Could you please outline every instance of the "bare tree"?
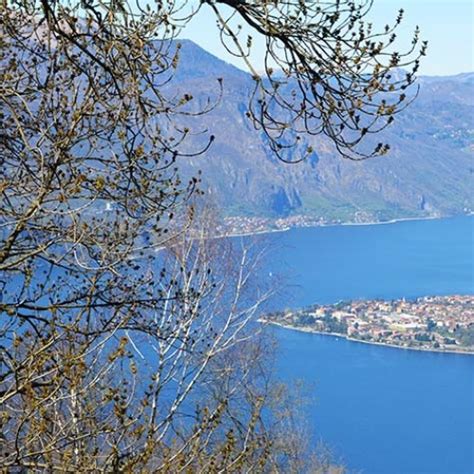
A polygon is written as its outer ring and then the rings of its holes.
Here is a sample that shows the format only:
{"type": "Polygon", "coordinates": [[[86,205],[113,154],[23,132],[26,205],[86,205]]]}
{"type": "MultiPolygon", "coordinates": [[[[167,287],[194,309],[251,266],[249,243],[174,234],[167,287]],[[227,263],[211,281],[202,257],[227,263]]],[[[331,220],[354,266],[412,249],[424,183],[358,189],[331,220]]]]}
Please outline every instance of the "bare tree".
{"type": "Polygon", "coordinates": [[[378,133],[393,122],[395,114],[403,110],[417,94],[409,88],[414,82],[420,59],[426,54],[427,42],[420,42],[418,27],[414,33],[411,46],[406,52],[396,50],[397,29],[402,22],[404,11],[400,10],[396,20],[379,31],[366,19],[373,5],[373,0],[303,1],[299,0],[250,2],[238,0],[206,1],[217,17],[222,42],[230,54],[243,58],[252,72],[255,82],[255,90],[250,100],[248,116],[256,127],[263,131],[273,152],[284,161],[298,161],[312,153],[312,149],[304,149],[294,158],[300,141],[305,135],[327,135],[343,157],[356,160],[386,154],[390,144],[378,143],[373,150],[363,146],[367,136],[378,133]],[[250,60],[253,36],[242,37],[239,21],[248,25],[265,40],[264,74],[260,74],[250,60]],[[399,68],[409,68],[406,72],[399,68]]]}
{"type": "Polygon", "coordinates": [[[252,281],[258,256],[252,249],[231,244],[223,239],[213,240],[206,237],[201,239],[179,238],[157,253],[158,269],[145,258],[136,271],[145,275],[142,279],[129,282],[153,292],[159,286],[160,298],[144,305],[136,301],[126,306],[86,308],[62,307],[51,317],[39,316],[39,311],[31,311],[31,319],[19,314],[1,327],[3,334],[1,398],[2,414],[2,466],[86,472],[149,470],[160,472],[218,472],[223,469],[247,470],[270,463],[271,434],[264,427],[262,410],[269,394],[268,385],[264,383],[263,352],[255,337],[256,326],[250,331],[250,322],[269,295],[270,290],[260,289],[252,281]],[[21,327],[26,320],[32,329],[21,327]]]}
{"type": "MultiPolygon", "coordinates": [[[[218,103],[224,84],[216,80],[215,93],[201,108],[194,106],[192,93],[177,93],[171,87],[181,51],[174,39],[200,8],[209,7],[218,21],[224,44],[233,43],[234,53],[248,59],[246,49],[226,12],[233,12],[268,41],[265,78],[254,72],[255,90],[249,101],[249,118],[266,133],[269,147],[284,161],[287,151],[298,147],[300,133],[325,133],[346,157],[366,157],[356,149],[364,136],[389,123],[406,98],[399,93],[413,82],[417,64],[417,35],[413,42],[414,71],[397,80],[390,72],[403,64],[403,55],[388,52],[393,42],[391,26],[378,36],[362,20],[370,7],[347,1],[321,2],[160,2],[152,6],[133,2],[0,1],[0,380],[1,464],[6,470],[127,472],[141,470],[161,472],[207,472],[276,470],[290,458],[262,415],[273,390],[265,371],[264,345],[256,338],[252,319],[271,292],[253,281],[259,249],[238,248],[204,230],[189,199],[199,193],[199,175],[184,183],[179,176],[179,161],[192,130],[179,117],[199,128],[199,117],[218,103]],[[275,66],[283,72],[274,76],[275,66]]],[[[204,154],[214,139],[209,133],[203,146],[190,154],[204,154]]],[[[374,154],[386,152],[388,147],[380,144],[374,154]]]]}

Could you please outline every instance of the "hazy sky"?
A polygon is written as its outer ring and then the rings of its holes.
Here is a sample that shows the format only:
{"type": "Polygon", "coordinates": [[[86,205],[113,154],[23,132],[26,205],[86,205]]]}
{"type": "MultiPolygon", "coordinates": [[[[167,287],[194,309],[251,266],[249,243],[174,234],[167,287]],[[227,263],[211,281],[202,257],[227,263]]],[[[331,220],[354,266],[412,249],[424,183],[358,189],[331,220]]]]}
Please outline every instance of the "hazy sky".
{"type": "MultiPolygon", "coordinates": [[[[375,0],[371,16],[374,26],[379,25],[381,29],[395,18],[400,7],[405,10],[405,20],[399,31],[399,36],[409,40],[416,25],[420,26],[423,39],[427,39],[430,43],[428,55],[424,60],[420,69],[420,74],[433,75],[450,75],[474,70],[473,46],[474,42],[474,12],[472,0],[375,0]]],[[[200,14],[188,25],[181,37],[191,39],[213,54],[242,67],[240,62],[229,56],[219,42],[215,20],[208,6],[204,6],[200,14]]],[[[262,54],[263,44],[257,43],[254,49],[254,59],[257,63],[262,54]]]]}

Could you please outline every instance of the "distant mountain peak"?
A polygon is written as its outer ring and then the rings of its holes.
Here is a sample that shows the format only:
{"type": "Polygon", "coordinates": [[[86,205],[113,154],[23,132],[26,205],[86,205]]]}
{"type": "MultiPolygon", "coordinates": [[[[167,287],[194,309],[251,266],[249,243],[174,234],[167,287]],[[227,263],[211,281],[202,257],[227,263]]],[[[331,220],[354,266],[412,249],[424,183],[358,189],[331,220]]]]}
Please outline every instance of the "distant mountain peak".
{"type": "Polygon", "coordinates": [[[248,79],[249,75],[237,67],[215,56],[191,40],[187,39],[176,39],[173,43],[181,44],[180,59],[178,65],[178,76],[189,78],[191,79],[205,77],[209,78],[211,77],[238,76],[242,78],[248,79]]]}

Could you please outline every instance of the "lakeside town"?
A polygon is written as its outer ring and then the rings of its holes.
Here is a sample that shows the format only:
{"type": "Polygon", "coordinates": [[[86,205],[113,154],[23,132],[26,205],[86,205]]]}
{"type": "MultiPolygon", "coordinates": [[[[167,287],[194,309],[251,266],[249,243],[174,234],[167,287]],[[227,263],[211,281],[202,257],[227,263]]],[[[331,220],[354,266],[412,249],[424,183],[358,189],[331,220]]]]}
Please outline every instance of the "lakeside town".
{"type": "MultiPolygon", "coordinates": [[[[385,224],[404,221],[416,220],[435,219],[449,216],[436,213],[421,215],[401,217],[395,217],[392,219],[381,219],[372,213],[359,211],[355,213],[352,217],[344,219],[325,216],[316,216],[301,214],[278,218],[264,217],[228,216],[223,218],[222,222],[217,224],[216,229],[216,234],[221,236],[228,235],[248,235],[271,232],[276,232],[288,230],[293,228],[316,227],[344,225],[358,225],[385,224]]],[[[471,208],[464,208],[461,215],[472,215],[474,212],[471,208]]]]}
{"type": "Polygon", "coordinates": [[[218,227],[217,231],[222,235],[232,234],[233,235],[242,235],[263,233],[275,231],[284,231],[291,228],[341,224],[342,221],[328,219],[328,218],[308,216],[306,215],[296,215],[292,216],[279,218],[261,217],[247,217],[243,216],[225,217],[222,222],[218,227]]]}
{"type": "Polygon", "coordinates": [[[348,339],[397,347],[423,350],[456,352],[474,354],[474,296],[452,295],[454,296],[431,296],[408,300],[402,299],[389,301],[379,300],[351,301],[328,305],[316,305],[301,310],[276,312],[265,315],[262,321],[302,331],[337,335],[348,339]]]}

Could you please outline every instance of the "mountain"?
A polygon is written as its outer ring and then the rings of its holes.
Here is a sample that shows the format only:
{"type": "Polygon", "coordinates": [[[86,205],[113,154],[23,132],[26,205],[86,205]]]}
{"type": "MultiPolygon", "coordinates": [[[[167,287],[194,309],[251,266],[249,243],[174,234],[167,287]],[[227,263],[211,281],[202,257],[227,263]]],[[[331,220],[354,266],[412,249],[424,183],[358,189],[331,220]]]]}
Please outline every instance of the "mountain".
{"type": "MultiPolygon", "coordinates": [[[[474,72],[451,77],[420,77],[420,97],[376,140],[390,143],[392,151],[386,156],[356,163],[339,157],[328,139],[322,136],[305,139],[316,151],[309,160],[296,164],[284,164],[269,152],[259,132],[255,131],[246,116],[248,97],[253,81],[248,74],[208,53],[190,41],[183,41],[178,69],[176,91],[190,91],[201,106],[205,106],[210,98],[217,96],[219,78],[223,78],[224,96],[211,112],[200,117],[197,123],[199,128],[215,135],[215,140],[207,154],[181,161],[181,167],[189,174],[202,169],[204,186],[210,197],[222,207],[226,216],[288,217],[300,215],[330,221],[369,221],[408,217],[428,217],[452,215],[471,211],[474,207],[472,188],[474,137],[474,72]]],[[[197,133],[192,140],[195,147],[202,145],[204,135],[197,133]]]]}

